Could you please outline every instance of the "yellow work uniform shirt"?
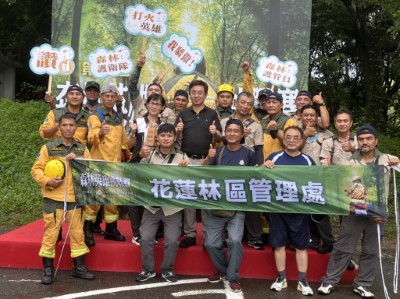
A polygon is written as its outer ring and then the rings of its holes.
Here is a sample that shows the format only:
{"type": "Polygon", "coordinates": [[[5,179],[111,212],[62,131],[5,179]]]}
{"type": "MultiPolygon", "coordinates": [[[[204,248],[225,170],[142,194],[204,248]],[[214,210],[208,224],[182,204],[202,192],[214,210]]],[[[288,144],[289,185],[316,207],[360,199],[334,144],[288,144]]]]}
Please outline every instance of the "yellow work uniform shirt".
{"type": "Polygon", "coordinates": [[[105,108],[99,108],[95,113],[89,116],[88,123],[88,142],[91,146],[90,152],[93,159],[97,159],[116,162],[121,162],[121,150],[122,146],[128,148],[126,137],[126,132],[123,123],[122,116],[115,111],[111,114],[105,108]],[[110,132],[101,138],[100,139],[99,134],[103,120],[110,126],[110,132]]]}
{"type": "MultiPolygon", "coordinates": [[[[52,127],[57,123],[59,123],[61,116],[67,113],[69,113],[67,107],[59,108],[51,110],[40,127],[39,130],[40,137],[44,140],[54,140],[61,136],[59,128],[54,135],[49,138],[44,137],[44,130],[48,128],[52,127]]],[[[87,126],[87,122],[89,114],[83,108],[75,118],[77,126],[77,129],[73,137],[79,142],[86,145],[87,143],[87,135],[88,131],[87,126]]]]}
{"type": "Polygon", "coordinates": [[[263,150],[264,154],[264,158],[267,159],[269,155],[275,152],[280,151],[284,149],[283,145],[277,137],[275,139],[271,137],[269,130],[266,127],[270,121],[276,121],[278,124],[278,131],[282,131],[288,127],[292,126],[296,126],[296,121],[280,112],[276,116],[272,117],[267,116],[263,118],[260,122],[263,130],[264,145],[263,150]]]}
{"type": "Polygon", "coordinates": [[[66,202],[75,202],[75,195],[73,183],[71,167],[64,157],[71,152],[75,153],[77,157],[81,157],[90,159],[91,157],[87,148],[82,144],[76,141],[75,140],[69,148],[62,143],[61,138],[57,138],[57,139],[45,145],[43,145],[37,158],[31,170],[32,178],[41,186],[42,196],[45,198],[49,198],[56,201],[64,201],[65,191],[67,192],[66,202]],[[66,173],[63,184],[58,187],[53,189],[49,188],[46,188],[47,182],[52,178],[47,178],[44,174],[44,169],[47,162],[55,159],[61,160],[64,164],[66,168],[66,173]],[[66,191],[65,188],[65,183],[66,185],[66,191]]]}

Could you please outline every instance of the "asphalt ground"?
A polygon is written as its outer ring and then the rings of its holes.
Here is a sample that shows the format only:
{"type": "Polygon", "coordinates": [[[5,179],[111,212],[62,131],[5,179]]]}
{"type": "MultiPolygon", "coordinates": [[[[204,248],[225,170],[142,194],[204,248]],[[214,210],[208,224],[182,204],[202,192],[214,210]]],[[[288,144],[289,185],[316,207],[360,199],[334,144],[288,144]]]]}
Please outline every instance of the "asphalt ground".
{"type": "MultiPolygon", "coordinates": [[[[288,281],[288,288],[278,293],[268,290],[273,281],[260,279],[241,279],[243,293],[232,293],[226,283],[211,284],[206,282],[206,277],[184,276],[179,276],[179,282],[174,284],[165,282],[159,275],[142,283],[135,282],[136,273],[95,272],[96,280],[92,281],[87,281],[70,277],[69,271],[58,271],[55,282],[50,285],[42,285],[40,281],[42,274],[42,270],[15,269],[0,268],[0,298],[34,299],[39,298],[97,298],[101,299],[110,298],[147,298],[152,299],[163,298],[196,298],[201,299],[244,298],[248,299],[271,298],[305,298],[300,292],[296,290],[297,281],[288,281]]],[[[317,289],[321,283],[310,283],[314,293],[314,298],[361,298],[353,293],[351,285],[339,285],[330,296],[317,295],[317,289]]],[[[386,282],[389,292],[390,298],[400,298],[399,294],[393,294],[393,260],[385,259],[383,264],[386,282]]],[[[370,290],[375,294],[375,298],[385,298],[379,270],[378,268],[374,286],[370,290]]]]}

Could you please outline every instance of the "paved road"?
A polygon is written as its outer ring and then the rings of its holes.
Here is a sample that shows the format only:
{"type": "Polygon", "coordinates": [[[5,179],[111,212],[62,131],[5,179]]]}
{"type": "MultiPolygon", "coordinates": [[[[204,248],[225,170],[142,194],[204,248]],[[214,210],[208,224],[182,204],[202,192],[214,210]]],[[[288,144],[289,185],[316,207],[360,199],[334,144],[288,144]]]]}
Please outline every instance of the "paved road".
{"type": "MultiPolygon", "coordinates": [[[[71,277],[68,271],[59,271],[55,282],[49,286],[45,286],[39,283],[43,272],[39,270],[11,269],[0,268],[0,298],[34,299],[45,298],[94,298],[98,299],[113,298],[123,299],[128,298],[154,299],[163,298],[220,299],[225,298],[234,299],[244,298],[248,299],[271,298],[293,299],[304,298],[296,289],[296,281],[290,281],[288,288],[279,293],[272,292],[268,289],[272,281],[257,279],[242,279],[243,293],[237,294],[230,292],[227,286],[222,283],[214,284],[207,283],[205,277],[179,276],[180,280],[177,284],[168,284],[159,276],[144,283],[135,283],[135,273],[127,273],[96,272],[97,279],[93,281],[85,281],[71,277]]],[[[330,297],[315,294],[313,298],[361,298],[352,293],[350,285],[344,285],[338,287],[330,297]]],[[[393,266],[392,261],[385,261],[384,266],[387,286],[392,290],[393,272],[393,266]]],[[[384,298],[379,272],[373,290],[377,298],[384,298]]],[[[312,283],[311,285],[315,293],[320,283],[312,283]]],[[[391,298],[399,298],[399,296],[390,292],[391,298]]]]}

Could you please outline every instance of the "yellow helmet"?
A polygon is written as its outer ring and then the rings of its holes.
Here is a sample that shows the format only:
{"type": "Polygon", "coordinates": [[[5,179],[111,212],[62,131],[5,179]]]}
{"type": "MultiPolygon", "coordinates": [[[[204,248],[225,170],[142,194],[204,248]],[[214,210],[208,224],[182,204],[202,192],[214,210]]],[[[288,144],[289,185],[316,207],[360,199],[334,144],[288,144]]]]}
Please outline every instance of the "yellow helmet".
{"type": "Polygon", "coordinates": [[[223,84],[219,86],[218,90],[217,95],[221,92],[228,92],[232,93],[233,96],[234,94],[234,90],[232,85],[228,84],[223,84]]]}
{"type": "Polygon", "coordinates": [[[65,174],[65,168],[64,164],[61,160],[55,159],[47,162],[44,168],[44,175],[48,178],[52,178],[56,177],[60,179],[63,179],[65,174]]]}

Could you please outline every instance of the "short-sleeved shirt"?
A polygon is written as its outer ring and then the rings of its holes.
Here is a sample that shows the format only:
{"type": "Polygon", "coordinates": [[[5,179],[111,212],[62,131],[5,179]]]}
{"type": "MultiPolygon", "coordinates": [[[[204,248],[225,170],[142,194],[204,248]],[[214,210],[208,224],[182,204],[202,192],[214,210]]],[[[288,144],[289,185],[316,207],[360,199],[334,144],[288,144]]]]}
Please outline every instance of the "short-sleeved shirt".
{"type": "MultiPolygon", "coordinates": [[[[186,154],[180,152],[175,149],[171,150],[170,154],[165,156],[161,154],[158,146],[153,151],[151,151],[148,157],[144,158],[140,161],[140,164],[154,164],[158,165],[169,164],[177,164],[183,160],[190,161],[186,154]]],[[[165,216],[172,215],[184,209],[183,208],[171,207],[162,207],[163,212],[165,216]]],[[[143,206],[149,211],[154,214],[160,209],[159,207],[143,206]]]]}
{"type": "Polygon", "coordinates": [[[285,150],[281,150],[283,151],[276,152],[271,154],[267,159],[273,161],[275,165],[300,165],[309,166],[316,165],[315,161],[309,156],[303,153],[301,153],[297,156],[293,157],[293,156],[287,154],[285,150]]]}
{"type": "Polygon", "coordinates": [[[302,150],[303,153],[308,155],[313,159],[316,164],[317,165],[321,165],[320,160],[320,154],[322,146],[323,143],[325,139],[330,138],[334,135],[328,130],[322,130],[318,128],[317,131],[317,135],[308,137],[306,142],[302,150]]]}
{"type": "Polygon", "coordinates": [[[212,142],[212,135],[209,130],[210,125],[215,121],[215,125],[218,131],[222,131],[221,126],[218,115],[215,110],[212,109],[205,106],[199,113],[195,112],[192,107],[191,107],[180,112],[176,118],[175,126],[182,119],[184,126],[183,130],[181,134],[181,150],[189,155],[207,155],[209,149],[212,142]]]}
{"type": "MultiPolygon", "coordinates": [[[[254,146],[262,145],[264,144],[262,127],[261,126],[258,122],[254,121],[250,116],[249,118],[245,120],[246,124],[246,127],[251,131],[249,135],[245,137],[245,142],[243,145],[248,148],[252,150],[254,150],[254,146]]],[[[235,114],[234,114],[230,116],[232,117],[221,119],[222,132],[223,137],[225,134],[225,130],[226,124],[229,119],[235,118],[235,114]]]]}
{"type": "MultiPolygon", "coordinates": [[[[342,145],[338,138],[337,134],[335,134],[330,138],[325,139],[322,145],[320,154],[320,158],[329,158],[332,165],[340,165],[344,164],[344,162],[349,160],[352,156],[352,152],[347,152],[342,149],[342,145]]],[[[349,139],[353,147],[357,149],[358,146],[356,137],[354,133],[350,133],[349,139]]]]}
{"type": "Polygon", "coordinates": [[[209,160],[209,165],[220,165],[243,166],[252,166],[256,165],[256,157],[254,152],[247,148],[242,145],[239,150],[235,151],[229,150],[225,145],[224,147],[218,148],[215,156],[209,160]]]}

